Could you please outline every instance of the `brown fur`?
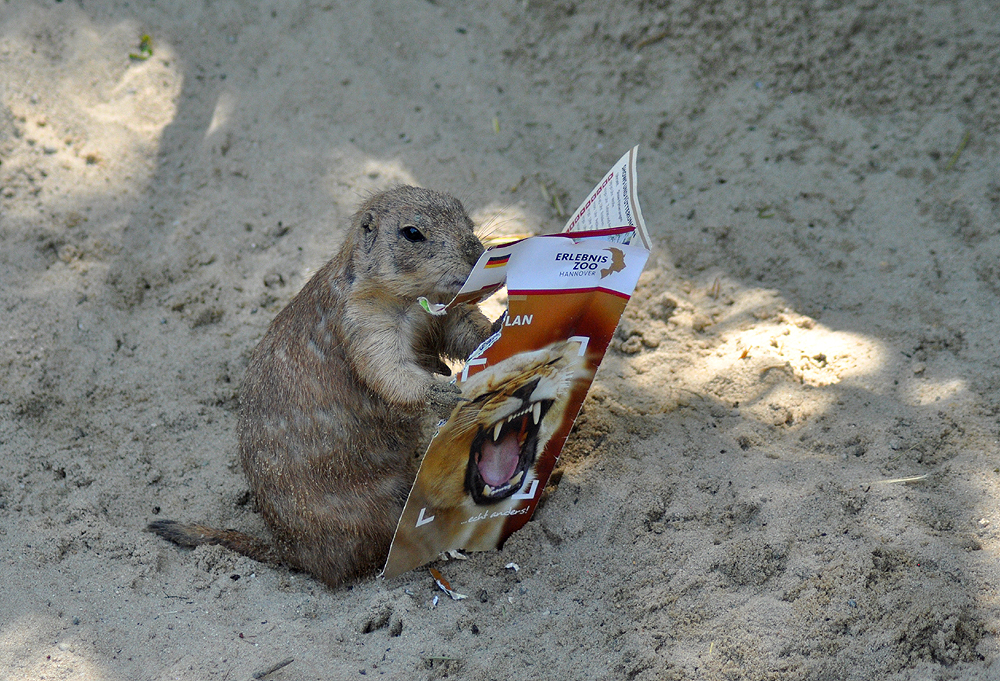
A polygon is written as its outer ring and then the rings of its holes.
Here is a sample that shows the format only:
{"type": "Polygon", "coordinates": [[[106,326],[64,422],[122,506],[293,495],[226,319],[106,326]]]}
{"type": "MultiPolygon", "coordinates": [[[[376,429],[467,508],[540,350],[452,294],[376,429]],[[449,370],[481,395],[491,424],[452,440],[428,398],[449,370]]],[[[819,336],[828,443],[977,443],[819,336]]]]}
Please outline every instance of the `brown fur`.
{"type": "Polygon", "coordinates": [[[416,302],[421,295],[433,302],[447,302],[458,291],[483,249],[460,202],[444,194],[411,187],[401,187],[374,196],[361,206],[337,256],[323,267],[277,316],[251,356],[241,393],[242,411],[238,427],[240,458],[255,499],[274,540],[272,544],[241,533],[167,521],[152,523],[149,529],[181,545],[220,544],[259,560],[283,563],[305,571],[332,586],[374,573],[382,566],[415,472],[422,423],[429,409],[436,415],[445,415],[458,403],[458,387],[433,378],[432,372],[444,370],[441,356],[462,360],[492,332],[489,320],[473,306],[462,306],[439,318],[428,314],[416,302]],[[414,243],[403,236],[408,227],[416,227],[425,240],[414,243]]]}

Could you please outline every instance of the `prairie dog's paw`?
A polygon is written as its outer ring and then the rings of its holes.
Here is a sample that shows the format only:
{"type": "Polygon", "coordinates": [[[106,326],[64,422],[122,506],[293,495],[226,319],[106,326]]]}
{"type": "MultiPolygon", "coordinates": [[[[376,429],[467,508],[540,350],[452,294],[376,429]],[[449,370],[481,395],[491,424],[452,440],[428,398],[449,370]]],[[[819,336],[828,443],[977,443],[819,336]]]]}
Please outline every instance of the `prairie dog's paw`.
{"type": "Polygon", "coordinates": [[[461,391],[457,385],[440,381],[435,381],[430,386],[428,393],[428,402],[429,410],[436,416],[443,418],[447,418],[459,402],[461,397],[461,391]]]}

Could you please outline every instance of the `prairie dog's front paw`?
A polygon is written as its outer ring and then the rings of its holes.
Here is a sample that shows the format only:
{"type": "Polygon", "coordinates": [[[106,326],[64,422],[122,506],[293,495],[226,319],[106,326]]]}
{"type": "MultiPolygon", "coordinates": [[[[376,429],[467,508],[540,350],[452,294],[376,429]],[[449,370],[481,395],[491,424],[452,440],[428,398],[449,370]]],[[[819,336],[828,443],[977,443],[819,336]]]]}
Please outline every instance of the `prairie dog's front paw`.
{"type": "Polygon", "coordinates": [[[428,400],[431,413],[441,418],[447,418],[455,407],[459,402],[461,397],[461,391],[456,384],[440,381],[436,381],[431,384],[428,393],[428,400]]]}

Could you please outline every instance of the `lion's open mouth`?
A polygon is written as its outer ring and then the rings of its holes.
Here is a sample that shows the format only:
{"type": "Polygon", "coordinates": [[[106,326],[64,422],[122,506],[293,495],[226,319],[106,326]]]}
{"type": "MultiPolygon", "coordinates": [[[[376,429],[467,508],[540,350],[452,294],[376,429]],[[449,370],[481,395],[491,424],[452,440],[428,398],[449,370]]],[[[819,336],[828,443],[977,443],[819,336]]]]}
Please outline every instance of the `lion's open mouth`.
{"type": "Polygon", "coordinates": [[[537,453],[540,424],[553,403],[552,399],[524,403],[521,409],[495,423],[488,429],[481,429],[471,445],[466,477],[466,488],[475,503],[482,505],[495,503],[513,495],[524,485],[526,473],[534,463],[537,453]]]}

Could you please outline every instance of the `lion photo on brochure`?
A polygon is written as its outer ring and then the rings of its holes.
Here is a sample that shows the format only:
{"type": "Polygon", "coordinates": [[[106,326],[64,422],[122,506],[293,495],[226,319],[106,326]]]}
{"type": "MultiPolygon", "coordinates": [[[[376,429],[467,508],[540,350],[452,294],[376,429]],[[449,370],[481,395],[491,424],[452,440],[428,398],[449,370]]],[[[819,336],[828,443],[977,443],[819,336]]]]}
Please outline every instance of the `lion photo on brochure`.
{"type": "Polygon", "coordinates": [[[576,413],[568,414],[575,383],[591,378],[592,371],[586,367],[585,344],[578,339],[553,343],[539,350],[518,353],[470,377],[462,386],[466,401],[456,408],[439,436],[448,446],[429,449],[422,466],[432,474],[420,476],[412,493],[437,520],[421,529],[425,542],[436,544],[428,535],[446,531],[452,544],[470,549],[491,548],[499,542],[507,517],[525,512],[538,487],[536,466],[548,442],[576,413]]]}

